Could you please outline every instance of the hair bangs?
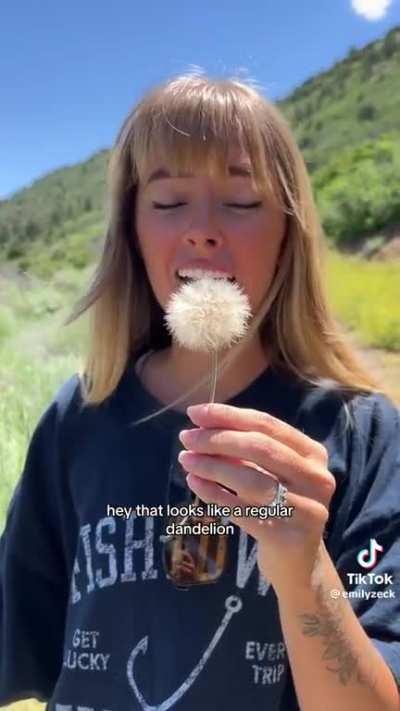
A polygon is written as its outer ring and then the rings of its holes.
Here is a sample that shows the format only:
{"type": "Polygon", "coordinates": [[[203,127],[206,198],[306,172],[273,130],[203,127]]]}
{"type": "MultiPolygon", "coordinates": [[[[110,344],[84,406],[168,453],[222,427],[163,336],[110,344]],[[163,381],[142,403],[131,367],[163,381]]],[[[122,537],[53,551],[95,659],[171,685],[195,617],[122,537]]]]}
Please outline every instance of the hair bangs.
{"type": "Polygon", "coordinates": [[[214,87],[198,86],[195,92],[173,91],[173,85],[163,92],[158,105],[143,106],[136,118],[131,155],[135,179],[144,182],[148,179],[151,169],[163,167],[174,175],[189,175],[199,171],[222,181],[229,175],[229,154],[232,149],[240,149],[248,158],[251,175],[252,187],[275,202],[280,203],[282,194],[274,162],[274,157],[266,152],[264,139],[259,120],[254,109],[238,90],[228,89],[222,84],[214,87]]]}

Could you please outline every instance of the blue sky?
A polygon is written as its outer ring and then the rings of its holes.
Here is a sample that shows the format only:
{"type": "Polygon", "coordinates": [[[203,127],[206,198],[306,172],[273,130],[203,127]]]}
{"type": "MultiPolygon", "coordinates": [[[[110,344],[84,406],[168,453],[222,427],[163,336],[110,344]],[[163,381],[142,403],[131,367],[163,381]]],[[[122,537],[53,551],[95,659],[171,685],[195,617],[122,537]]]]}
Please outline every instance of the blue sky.
{"type": "Polygon", "coordinates": [[[93,0],[2,0],[0,42],[0,198],[4,198],[54,169],[84,160],[100,149],[110,147],[127,112],[150,87],[173,76],[198,68],[207,74],[226,77],[235,74],[255,81],[271,100],[282,98],[311,75],[327,69],[346,55],[351,46],[361,47],[386,33],[391,27],[400,24],[400,0],[259,0],[234,1],[230,0],[177,1],[93,0]]]}

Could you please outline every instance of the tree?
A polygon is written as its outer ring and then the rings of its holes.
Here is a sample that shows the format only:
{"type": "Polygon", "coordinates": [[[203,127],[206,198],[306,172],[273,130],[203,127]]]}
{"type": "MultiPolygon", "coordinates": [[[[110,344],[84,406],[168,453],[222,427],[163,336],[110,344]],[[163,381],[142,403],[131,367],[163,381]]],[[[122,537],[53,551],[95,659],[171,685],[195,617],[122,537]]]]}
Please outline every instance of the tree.
{"type": "Polygon", "coordinates": [[[384,58],[390,58],[400,47],[400,32],[396,31],[389,33],[386,37],[383,42],[382,49],[382,54],[384,58]]]}
{"type": "Polygon", "coordinates": [[[375,106],[369,103],[365,104],[362,104],[359,108],[357,114],[357,118],[360,120],[373,120],[376,116],[377,112],[375,106]]]}

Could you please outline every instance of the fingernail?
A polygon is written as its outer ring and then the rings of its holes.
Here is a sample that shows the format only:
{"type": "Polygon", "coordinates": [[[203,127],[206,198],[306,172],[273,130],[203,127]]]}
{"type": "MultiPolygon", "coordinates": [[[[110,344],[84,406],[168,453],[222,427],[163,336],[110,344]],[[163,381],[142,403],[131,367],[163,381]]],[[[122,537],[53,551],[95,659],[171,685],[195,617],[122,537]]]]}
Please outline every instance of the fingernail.
{"type": "Polygon", "coordinates": [[[185,451],[181,451],[178,456],[178,460],[181,464],[189,466],[195,461],[195,455],[194,455],[190,452],[185,451]]]}
{"type": "Polygon", "coordinates": [[[189,417],[196,416],[196,415],[205,413],[207,409],[207,404],[196,404],[198,405],[193,405],[188,407],[186,411],[189,417]]]}
{"type": "Polygon", "coordinates": [[[190,446],[195,440],[196,435],[196,431],[194,430],[182,430],[179,434],[179,438],[182,443],[186,446],[190,446]]]}

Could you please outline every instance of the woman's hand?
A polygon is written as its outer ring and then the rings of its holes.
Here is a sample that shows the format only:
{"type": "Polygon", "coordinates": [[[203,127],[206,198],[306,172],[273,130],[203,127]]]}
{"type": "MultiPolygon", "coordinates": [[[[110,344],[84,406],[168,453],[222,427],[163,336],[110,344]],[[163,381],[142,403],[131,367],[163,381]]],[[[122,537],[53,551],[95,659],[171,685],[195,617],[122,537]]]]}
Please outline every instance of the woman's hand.
{"type": "Polygon", "coordinates": [[[288,424],[264,412],[217,403],[188,407],[188,415],[198,428],[180,433],[180,440],[189,451],[179,454],[179,461],[188,472],[187,483],[203,502],[228,506],[232,509],[239,505],[244,512],[246,506],[264,507],[270,505],[276,495],[278,479],[288,490],[286,507],[294,507],[291,517],[281,518],[271,517],[264,519],[247,516],[229,516],[230,519],[258,541],[258,565],[263,575],[273,586],[278,596],[280,590],[286,591],[289,585],[306,589],[310,585],[312,573],[323,546],[323,531],[328,518],[330,500],[335,490],[335,479],[327,469],[328,455],[324,446],[288,424]],[[224,487],[233,490],[236,494],[228,492],[224,487]]]}

